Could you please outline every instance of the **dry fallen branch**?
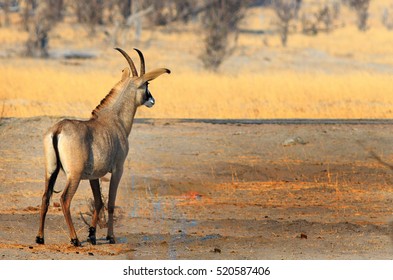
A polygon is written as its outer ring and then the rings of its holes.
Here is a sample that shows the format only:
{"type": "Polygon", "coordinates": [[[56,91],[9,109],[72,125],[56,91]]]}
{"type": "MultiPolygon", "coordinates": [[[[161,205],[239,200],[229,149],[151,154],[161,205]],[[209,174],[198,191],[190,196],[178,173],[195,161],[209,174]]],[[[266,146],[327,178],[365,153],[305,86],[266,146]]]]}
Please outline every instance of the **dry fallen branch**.
{"type": "Polygon", "coordinates": [[[381,164],[387,167],[393,171],[393,165],[383,160],[382,159],[382,158],[373,151],[372,150],[370,151],[369,152],[370,157],[374,159],[381,164]]]}

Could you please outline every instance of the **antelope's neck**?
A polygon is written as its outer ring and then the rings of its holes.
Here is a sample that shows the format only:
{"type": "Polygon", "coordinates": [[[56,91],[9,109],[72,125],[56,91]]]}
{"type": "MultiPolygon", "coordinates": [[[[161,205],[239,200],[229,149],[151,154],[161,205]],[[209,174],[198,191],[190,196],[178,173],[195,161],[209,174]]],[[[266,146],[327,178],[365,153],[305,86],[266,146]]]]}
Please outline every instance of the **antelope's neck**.
{"type": "Polygon", "coordinates": [[[124,130],[124,132],[128,138],[131,131],[133,123],[137,108],[135,100],[135,91],[129,88],[124,90],[119,94],[116,100],[112,105],[110,109],[112,111],[111,114],[114,122],[118,123],[124,130]]]}
{"type": "Polygon", "coordinates": [[[135,98],[136,94],[136,90],[134,89],[132,84],[121,81],[114,87],[111,91],[101,102],[96,108],[93,112],[93,118],[97,118],[104,122],[109,126],[118,127],[122,130],[121,133],[125,134],[126,137],[128,137],[131,131],[133,123],[137,108],[135,98]]]}
{"type": "Polygon", "coordinates": [[[133,123],[137,108],[137,106],[133,105],[136,103],[133,101],[131,102],[127,101],[123,103],[123,105],[118,112],[118,119],[120,123],[124,128],[125,132],[127,136],[128,137],[131,131],[133,123]]]}

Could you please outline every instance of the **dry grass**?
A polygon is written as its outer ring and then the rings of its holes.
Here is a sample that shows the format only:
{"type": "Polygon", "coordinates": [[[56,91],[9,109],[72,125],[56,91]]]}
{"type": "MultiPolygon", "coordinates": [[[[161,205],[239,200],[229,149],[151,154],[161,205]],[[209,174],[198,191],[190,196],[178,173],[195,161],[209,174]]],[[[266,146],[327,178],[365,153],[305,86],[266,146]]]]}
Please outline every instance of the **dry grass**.
{"type": "MultiPolygon", "coordinates": [[[[143,109],[138,112],[138,117],[167,118],[392,118],[393,98],[389,72],[385,69],[393,69],[393,50],[391,46],[393,34],[382,27],[379,21],[381,9],[388,1],[378,1],[379,5],[373,4],[371,17],[372,27],[367,33],[358,32],[353,25],[354,15],[344,9],[346,26],[328,34],[321,34],[313,37],[297,34],[289,36],[289,48],[281,48],[277,35],[242,34],[237,42],[239,47],[232,57],[224,63],[219,74],[204,72],[197,58],[202,49],[202,44],[195,31],[195,26],[144,31],[142,42],[136,45],[144,51],[149,69],[164,66],[170,68],[173,74],[161,77],[151,84],[151,90],[158,104],[151,110],[143,109]]],[[[41,115],[73,116],[86,118],[120,77],[120,70],[125,66],[124,59],[113,51],[100,32],[95,38],[90,38],[82,27],[62,23],[54,31],[51,43],[53,52],[71,49],[94,49],[100,56],[96,60],[79,62],[81,65],[66,65],[60,60],[45,61],[16,58],[3,59],[0,65],[0,104],[4,104],[3,117],[27,117],[41,115]]],[[[17,30],[0,28],[0,52],[22,42],[27,35],[17,30]]],[[[243,27],[257,30],[272,27],[266,16],[262,20],[261,15],[272,11],[252,9],[243,27]]],[[[125,49],[131,50],[131,43],[126,43],[125,49]]]]}
{"type": "MultiPolygon", "coordinates": [[[[389,75],[373,75],[368,73],[356,72],[345,74],[323,74],[297,73],[281,71],[276,73],[250,74],[243,76],[234,76],[206,73],[183,73],[160,77],[150,85],[158,104],[151,110],[143,109],[138,112],[138,117],[169,118],[393,118],[393,87],[389,75]]],[[[26,117],[30,116],[49,115],[88,117],[91,111],[105,95],[118,78],[98,71],[76,73],[62,69],[52,69],[47,66],[34,71],[27,68],[19,69],[0,67],[0,84],[4,86],[0,93],[0,100],[4,100],[4,116],[26,117]]]]}
{"type": "MultiPolygon", "coordinates": [[[[4,116],[26,117],[30,116],[47,115],[62,115],[84,117],[88,117],[90,112],[85,110],[89,108],[93,109],[94,92],[100,89],[98,94],[104,97],[106,92],[101,89],[106,85],[110,89],[109,85],[113,83],[111,77],[98,72],[81,73],[76,73],[71,70],[62,69],[53,65],[45,65],[38,66],[43,63],[39,61],[24,61],[27,63],[31,62],[29,67],[0,66],[0,83],[1,85],[0,100],[4,100],[4,116]]],[[[99,100],[95,101],[98,105],[99,100]]]]}
{"type": "Polygon", "coordinates": [[[364,73],[353,73],[346,75],[335,75],[283,72],[278,73],[252,74],[231,77],[222,75],[202,74],[196,76],[184,74],[172,79],[168,78],[156,86],[163,92],[157,96],[160,103],[151,114],[156,117],[164,117],[168,115],[172,117],[231,118],[363,118],[384,118],[393,116],[391,109],[393,104],[393,97],[388,89],[392,89],[388,74],[375,76],[364,73]],[[171,96],[176,96],[175,104],[171,96]],[[171,88],[177,89],[171,93],[171,88]]]}

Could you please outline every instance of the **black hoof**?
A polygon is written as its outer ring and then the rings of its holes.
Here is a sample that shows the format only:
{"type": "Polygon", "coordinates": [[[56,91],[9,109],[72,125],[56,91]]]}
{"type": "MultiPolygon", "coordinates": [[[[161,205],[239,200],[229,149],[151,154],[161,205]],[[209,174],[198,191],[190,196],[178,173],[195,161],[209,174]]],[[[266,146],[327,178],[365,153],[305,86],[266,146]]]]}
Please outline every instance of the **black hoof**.
{"type": "Polygon", "coordinates": [[[44,238],[42,237],[36,236],[36,243],[39,244],[44,244],[44,238]]]}
{"type": "Polygon", "coordinates": [[[111,236],[107,236],[106,238],[109,242],[109,244],[115,244],[116,243],[115,238],[116,237],[111,236]]]}
{"type": "Polygon", "coordinates": [[[92,227],[89,228],[89,233],[88,240],[92,245],[96,245],[96,228],[92,227]]]}
{"type": "Polygon", "coordinates": [[[72,245],[74,245],[76,247],[80,247],[81,245],[80,241],[76,238],[77,239],[71,239],[71,241],[70,241],[72,245]]]}

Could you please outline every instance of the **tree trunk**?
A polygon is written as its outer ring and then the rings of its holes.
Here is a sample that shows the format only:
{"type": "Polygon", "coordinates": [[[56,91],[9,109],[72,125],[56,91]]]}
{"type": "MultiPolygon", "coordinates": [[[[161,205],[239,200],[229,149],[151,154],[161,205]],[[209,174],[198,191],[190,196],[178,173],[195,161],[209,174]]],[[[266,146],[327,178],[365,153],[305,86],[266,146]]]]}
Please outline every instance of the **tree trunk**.
{"type": "Polygon", "coordinates": [[[283,47],[286,47],[287,45],[287,41],[289,29],[289,23],[284,23],[283,27],[282,25],[281,35],[280,33],[281,37],[281,42],[283,47]]]}
{"type": "MultiPolygon", "coordinates": [[[[141,17],[135,16],[134,22],[135,30],[134,40],[137,42],[139,42],[141,37],[142,29],[142,21],[141,17]]],[[[138,13],[140,4],[139,1],[140,0],[136,0],[132,1],[132,16],[136,15],[138,13]]]]}
{"type": "Polygon", "coordinates": [[[9,10],[11,0],[10,2],[10,0],[6,0],[5,2],[4,0],[4,9],[3,7],[4,15],[4,26],[7,27],[10,25],[9,10]]]}

